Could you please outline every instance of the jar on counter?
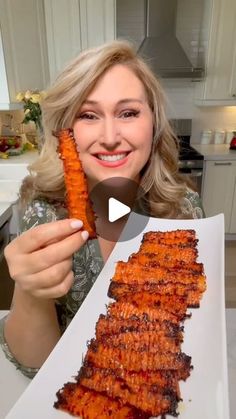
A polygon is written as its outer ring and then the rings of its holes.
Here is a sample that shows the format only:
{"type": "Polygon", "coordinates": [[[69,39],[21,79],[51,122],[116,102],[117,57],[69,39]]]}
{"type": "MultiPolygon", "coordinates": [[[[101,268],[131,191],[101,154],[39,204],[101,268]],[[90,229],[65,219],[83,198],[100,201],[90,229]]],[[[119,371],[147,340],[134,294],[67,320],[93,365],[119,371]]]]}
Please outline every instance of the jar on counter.
{"type": "Polygon", "coordinates": [[[234,136],[235,132],[236,132],[236,128],[232,130],[227,130],[226,133],[226,138],[225,140],[226,144],[230,144],[231,141],[234,136]]]}
{"type": "Polygon", "coordinates": [[[213,132],[210,130],[204,130],[203,132],[202,130],[201,140],[201,144],[210,144],[212,142],[212,138],[213,132]]]}
{"type": "Polygon", "coordinates": [[[214,138],[214,143],[217,144],[223,144],[225,140],[225,131],[221,130],[217,130],[219,131],[215,131],[214,138]]]}

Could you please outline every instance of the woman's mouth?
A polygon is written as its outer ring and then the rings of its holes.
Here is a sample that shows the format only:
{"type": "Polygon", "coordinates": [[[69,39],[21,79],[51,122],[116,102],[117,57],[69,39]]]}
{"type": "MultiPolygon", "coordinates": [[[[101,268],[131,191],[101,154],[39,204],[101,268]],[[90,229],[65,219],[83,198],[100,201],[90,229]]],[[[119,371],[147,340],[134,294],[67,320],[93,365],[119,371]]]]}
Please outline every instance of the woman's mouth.
{"type": "Polygon", "coordinates": [[[104,153],[98,153],[95,155],[93,156],[96,158],[97,162],[103,166],[110,167],[116,167],[126,163],[129,153],[130,155],[130,150],[129,152],[123,152],[115,154],[115,153],[110,154],[108,153],[102,154],[104,153]]]}
{"type": "Polygon", "coordinates": [[[120,153],[122,154],[106,155],[102,154],[98,154],[97,156],[100,160],[107,161],[112,161],[112,162],[124,159],[127,155],[129,153],[120,153]]]}

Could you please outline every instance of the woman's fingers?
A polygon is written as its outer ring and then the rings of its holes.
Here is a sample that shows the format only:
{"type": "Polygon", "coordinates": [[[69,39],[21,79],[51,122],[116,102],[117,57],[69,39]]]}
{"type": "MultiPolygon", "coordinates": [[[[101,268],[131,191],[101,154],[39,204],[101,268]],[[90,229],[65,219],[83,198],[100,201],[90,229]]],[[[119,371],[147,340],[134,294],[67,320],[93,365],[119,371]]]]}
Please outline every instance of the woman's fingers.
{"type": "Polygon", "coordinates": [[[70,271],[67,275],[63,280],[63,281],[58,284],[54,286],[49,288],[45,288],[37,289],[31,292],[32,295],[38,298],[51,299],[59,298],[68,293],[74,281],[74,275],[72,271],[70,271]]]}
{"type": "Polygon", "coordinates": [[[81,220],[66,219],[64,220],[59,220],[45,224],[42,224],[24,232],[21,236],[17,237],[17,239],[12,241],[10,245],[16,252],[21,254],[34,252],[34,251],[46,246],[50,242],[55,241],[59,241],[65,237],[69,236],[80,229],[83,224],[81,220]]]}
{"type": "Polygon", "coordinates": [[[42,271],[38,272],[34,274],[27,275],[23,274],[22,277],[17,277],[17,281],[20,285],[23,290],[31,293],[38,289],[47,289],[58,285],[67,277],[68,273],[72,271],[72,258],[68,258],[70,259],[65,260],[42,271]]]}
{"type": "Polygon", "coordinates": [[[72,256],[84,244],[88,237],[87,231],[79,231],[83,224],[80,220],[67,219],[40,225],[29,230],[24,233],[11,242],[5,249],[5,256],[8,263],[9,271],[11,276],[22,290],[26,291],[32,295],[47,298],[55,298],[63,295],[67,293],[73,282],[72,261],[72,256]]]}
{"type": "Polygon", "coordinates": [[[51,266],[57,264],[61,261],[70,257],[77,251],[81,248],[85,241],[83,237],[83,232],[77,232],[67,237],[60,241],[47,246],[47,247],[34,252],[34,266],[32,266],[31,272],[33,272],[33,267],[35,270],[35,272],[46,269],[51,266]]]}
{"type": "Polygon", "coordinates": [[[43,271],[51,266],[56,265],[62,261],[71,257],[77,251],[81,248],[85,241],[82,235],[83,232],[77,232],[65,238],[59,242],[54,243],[43,248],[30,254],[20,255],[19,253],[13,260],[8,262],[10,274],[13,279],[26,275],[33,274],[43,271]],[[25,262],[22,262],[24,258],[25,262]]]}

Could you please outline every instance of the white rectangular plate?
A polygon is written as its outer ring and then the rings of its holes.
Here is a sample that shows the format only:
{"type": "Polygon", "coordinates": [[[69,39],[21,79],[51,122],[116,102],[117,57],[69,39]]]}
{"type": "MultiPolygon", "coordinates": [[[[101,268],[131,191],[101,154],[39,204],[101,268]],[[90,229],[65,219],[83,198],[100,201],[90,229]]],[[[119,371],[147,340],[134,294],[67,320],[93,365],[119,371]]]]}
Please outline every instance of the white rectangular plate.
{"type": "MultiPolygon", "coordinates": [[[[57,345],[37,375],[8,415],[6,419],[43,419],[67,419],[71,416],[66,413],[54,409],[53,405],[56,400],[56,393],[66,382],[71,381],[80,368],[83,354],[85,354],[87,341],[94,337],[95,325],[100,313],[105,313],[108,301],[107,292],[110,280],[114,273],[116,261],[122,260],[126,261],[131,253],[138,251],[144,231],[162,231],[181,229],[195,229],[199,241],[198,246],[199,254],[198,261],[203,263],[207,279],[207,290],[202,299],[200,309],[192,309],[192,318],[185,321],[184,343],[181,349],[187,354],[191,356],[194,367],[190,377],[185,383],[181,383],[181,392],[183,399],[179,407],[179,419],[229,419],[227,366],[226,349],[224,274],[224,219],[222,214],[211,218],[196,220],[167,220],[150,218],[145,229],[139,236],[129,241],[117,243],[111,255],[83,304],[57,345]]],[[[140,223],[139,215],[131,214],[125,229],[132,228],[133,223],[140,223]]]]}

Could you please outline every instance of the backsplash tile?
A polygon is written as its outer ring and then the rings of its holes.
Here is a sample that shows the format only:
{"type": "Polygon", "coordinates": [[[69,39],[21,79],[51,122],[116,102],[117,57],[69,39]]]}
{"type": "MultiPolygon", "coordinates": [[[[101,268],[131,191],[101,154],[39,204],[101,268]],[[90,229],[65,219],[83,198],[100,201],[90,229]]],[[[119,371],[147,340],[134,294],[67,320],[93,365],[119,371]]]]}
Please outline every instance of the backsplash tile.
{"type": "Polygon", "coordinates": [[[192,81],[176,80],[161,80],[166,94],[167,102],[167,111],[168,117],[176,119],[181,118],[188,118],[192,119],[192,132],[191,143],[200,143],[201,136],[201,132],[208,129],[213,130],[231,130],[236,129],[236,106],[210,106],[200,107],[195,105],[195,85],[192,81]]]}

